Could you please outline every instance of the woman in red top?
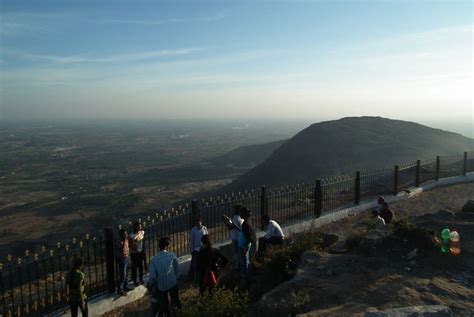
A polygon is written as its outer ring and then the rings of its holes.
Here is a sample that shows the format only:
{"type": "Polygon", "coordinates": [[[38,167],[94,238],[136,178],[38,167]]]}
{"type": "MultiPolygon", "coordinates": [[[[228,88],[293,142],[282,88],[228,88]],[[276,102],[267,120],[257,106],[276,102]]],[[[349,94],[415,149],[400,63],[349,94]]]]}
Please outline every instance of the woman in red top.
{"type": "Polygon", "coordinates": [[[209,235],[204,235],[201,240],[202,246],[198,253],[198,258],[197,265],[199,280],[199,290],[201,295],[208,289],[210,293],[216,286],[217,284],[217,276],[219,269],[224,267],[228,264],[228,260],[217,248],[213,248],[210,240],[209,235]]]}

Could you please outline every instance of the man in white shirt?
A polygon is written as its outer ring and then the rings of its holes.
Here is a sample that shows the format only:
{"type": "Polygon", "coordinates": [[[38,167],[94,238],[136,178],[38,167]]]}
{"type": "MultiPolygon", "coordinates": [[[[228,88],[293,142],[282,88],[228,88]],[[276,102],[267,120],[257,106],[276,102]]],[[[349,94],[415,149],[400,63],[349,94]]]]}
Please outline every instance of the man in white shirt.
{"type": "Polygon", "coordinates": [[[372,210],[372,216],[373,216],[371,220],[371,224],[375,226],[375,228],[379,229],[384,227],[385,226],[385,222],[383,218],[382,218],[377,210],[372,210]]]}
{"type": "Polygon", "coordinates": [[[196,220],[195,225],[192,229],[191,228],[189,246],[190,244],[190,252],[192,257],[191,262],[189,274],[189,278],[192,282],[197,280],[197,255],[201,247],[201,240],[203,236],[208,234],[207,227],[202,225],[202,220],[199,216],[196,220]]]}
{"type": "Polygon", "coordinates": [[[267,227],[266,234],[264,237],[259,238],[259,243],[258,254],[261,256],[266,250],[268,244],[282,244],[285,238],[285,236],[279,224],[275,221],[269,219],[268,215],[263,215],[262,219],[265,226],[267,227]]]}

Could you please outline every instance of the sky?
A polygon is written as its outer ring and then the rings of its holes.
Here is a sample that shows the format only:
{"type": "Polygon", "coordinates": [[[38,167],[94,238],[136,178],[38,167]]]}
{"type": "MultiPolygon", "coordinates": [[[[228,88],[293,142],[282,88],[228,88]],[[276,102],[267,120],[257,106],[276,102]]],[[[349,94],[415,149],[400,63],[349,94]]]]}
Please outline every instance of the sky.
{"type": "Polygon", "coordinates": [[[96,1],[0,0],[0,119],[60,118],[122,118],[291,119],[319,120],[349,116],[372,115],[412,120],[461,122],[473,126],[473,5],[471,1],[223,1],[96,1]]]}

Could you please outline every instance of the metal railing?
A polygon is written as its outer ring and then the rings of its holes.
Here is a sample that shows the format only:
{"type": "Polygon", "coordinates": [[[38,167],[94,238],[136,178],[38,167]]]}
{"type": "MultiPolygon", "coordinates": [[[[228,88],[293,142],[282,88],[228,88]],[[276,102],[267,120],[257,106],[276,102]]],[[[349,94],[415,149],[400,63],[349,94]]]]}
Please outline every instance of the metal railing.
{"type": "MultiPolygon", "coordinates": [[[[262,215],[267,214],[284,226],[303,220],[313,218],[355,205],[363,201],[370,201],[381,195],[393,195],[426,182],[435,181],[445,177],[461,176],[474,171],[474,159],[469,159],[474,153],[465,153],[461,155],[439,156],[431,160],[406,162],[393,167],[369,171],[356,172],[352,175],[343,175],[282,187],[253,189],[221,196],[204,199],[159,212],[135,221],[140,221],[145,231],[145,248],[148,259],[158,252],[158,238],[168,235],[171,239],[171,250],[179,256],[189,254],[189,233],[196,216],[201,216],[215,243],[227,241],[230,233],[222,220],[223,213],[231,217],[234,205],[238,204],[250,208],[253,212],[251,220],[255,228],[262,228],[262,215]]],[[[36,252],[26,250],[24,256],[8,256],[5,262],[0,263],[0,316],[36,316],[50,314],[66,307],[65,290],[65,277],[75,258],[82,257],[85,263],[86,283],[86,291],[90,299],[115,290],[116,276],[114,241],[118,230],[107,227],[95,237],[87,234],[83,240],[72,239],[68,244],[57,243],[53,248],[42,247],[36,252]]],[[[131,230],[132,220],[118,227],[131,230]]]]}

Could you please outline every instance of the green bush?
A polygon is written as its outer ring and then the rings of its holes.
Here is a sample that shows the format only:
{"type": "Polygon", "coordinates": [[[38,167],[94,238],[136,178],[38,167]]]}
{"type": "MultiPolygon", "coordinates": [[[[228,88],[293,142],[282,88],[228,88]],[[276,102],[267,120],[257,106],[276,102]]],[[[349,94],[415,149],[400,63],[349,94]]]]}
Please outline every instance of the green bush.
{"type": "Polygon", "coordinates": [[[249,307],[249,298],[247,292],[240,292],[237,290],[231,290],[223,288],[217,288],[211,293],[206,293],[203,295],[190,298],[183,301],[181,309],[177,311],[177,316],[182,317],[196,317],[200,316],[213,317],[232,317],[247,316],[249,307]]]}

